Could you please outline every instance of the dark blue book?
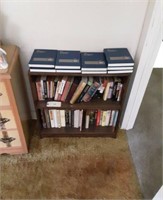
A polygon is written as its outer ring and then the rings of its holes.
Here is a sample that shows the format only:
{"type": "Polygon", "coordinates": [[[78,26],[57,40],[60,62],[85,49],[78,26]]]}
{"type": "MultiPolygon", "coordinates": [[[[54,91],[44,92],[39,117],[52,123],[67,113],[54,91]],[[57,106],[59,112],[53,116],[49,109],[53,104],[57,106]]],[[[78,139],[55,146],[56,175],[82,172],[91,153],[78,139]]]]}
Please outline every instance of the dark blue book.
{"type": "Polygon", "coordinates": [[[115,67],[125,66],[126,68],[122,68],[124,69],[128,69],[127,68],[127,66],[134,66],[134,61],[127,48],[107,48],[103,50],[105,51],[104,52],[106,57],[108,67],[113,67],[117,68],[115,67]]]}
{"type": "Polygon", "coordinates": [[[82,68],[82,72],[91,71],[105,71],[107,70],[106,61],[104,54],[105,53],[99,52],[85,52],[81,53],[81,58],[82,68]]]}
{"type": "Polygon", "coordinates": [[[57,53],[57,50],[41,49],[35,49],[30,60],[28,65],[30,66],[28,67],[41,68],[53,68],[54,70],[55,66],[57,53]]]}
{"type": "Polygon", "coordinates": [[[57,53],[56,68],[57,69],[66,69],[64,70],[68,69],[66,70],[71,69],[78,69],[82,68],[79,66],[81,65],[80,60],[80,51],[73,51],[69,50],[67,51],[58,51],[57,53]]]}

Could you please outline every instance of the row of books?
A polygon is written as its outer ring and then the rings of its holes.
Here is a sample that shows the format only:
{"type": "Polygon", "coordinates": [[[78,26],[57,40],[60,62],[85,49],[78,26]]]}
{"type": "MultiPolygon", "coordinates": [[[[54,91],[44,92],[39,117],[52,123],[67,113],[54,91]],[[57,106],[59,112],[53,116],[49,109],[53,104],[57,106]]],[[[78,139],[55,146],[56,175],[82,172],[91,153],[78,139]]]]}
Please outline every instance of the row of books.
{"type": "Polygon", "coordinates": [[[117,122],[118,116],[119,111],[117,110],[65,110],[49,109],[51,110],[45,109],[41,109],[40,111],[40,115],[42,123],[42,127],[45,128],[55,128],[68,127],[79,128],[80,130],[80,132],[83,128],[87,129],[91,127],[100,126],[104,127],[109,126],[115,127],[117,122]]]}
{"type": "Polygon", "coordinates": [[[108,74],[119,73],[132,73],[133,71],[134,61],[132,57],[127,48],[106,48],[101,52],[84,52],[69,50],[63,50],[41,49],[35,49],[28,64],[31,72],[49,72],[68,73],[72,73],[93,74],[103,74],[110,73],[108,74]]]}
{"type": "Polygon", "coordinates": [[[37,92],[38,100],[46,100],[51,99],[56,101],[69,102],[72,104],[77,103],[84,102],[88,102],[93,98],[102,98],[105,102],[107,99],[111,99],[116,101],[120,101],[121,99],[123,87],[122,79],[119,77],[92,77],[86,76],[82,77],[64,76],[55,76],[57,77],[49,76],[38,76],[35,83],[37,92]]]}

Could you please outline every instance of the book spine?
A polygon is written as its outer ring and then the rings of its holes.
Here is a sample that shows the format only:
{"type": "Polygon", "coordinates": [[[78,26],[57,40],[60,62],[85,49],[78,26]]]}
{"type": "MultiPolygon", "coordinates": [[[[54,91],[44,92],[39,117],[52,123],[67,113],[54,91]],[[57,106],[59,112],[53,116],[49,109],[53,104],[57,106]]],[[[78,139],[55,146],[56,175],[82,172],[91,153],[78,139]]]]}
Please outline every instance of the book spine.
{"type": "Polygon", "coordinates": [[[64,89],[61,97],[61,101],[64,102],[66,98],[70,88],[70,84],[71,85],[69,81],[67,81],[64,89]]]}
{"type": "Polygon", "coordinates": [[[44,109],[45,118],[47,127],[48,128],[52,127],[50,125],[50,121],[49,114],[47,109],[44,109]]]}
{"type": "Polygon", "coordinates": [[[65,127],[66,126],[65,115],[65,110],[60,110],[60,114],[61,122],[61,127],[65,127]]]}
{"type": "Polygon", "coordinates": [[[84,88],[86,85],[86,83],[85,82],[81,82],[75,91],[70,101],[71,104],[74,104],[77,99],[82,92],[84,88]]]}
{"type": "Polygon", "coordinates": [[[86,102],[90,101],[93,96],[96,92],[100,86],[101,85],[97,82],[94,82],[90,88],[89,88],[87,92],[84,96],[83,99],[84,102],[86,102]]]}
{"type": "Polygon", "coordinates": [[[82,92],[77,100],[77,101],[79,104],[82,100],[84,96],[88,90],[90,86],[87,84],[82,92]]]}
{"type": "Polygon", "coordinates": [[[72,97],[74,93],[77,88],[78,85],[74,83],[73,83],[69,92],[67,96],[66,101],[70,101],[70,100],[72,97]]]}

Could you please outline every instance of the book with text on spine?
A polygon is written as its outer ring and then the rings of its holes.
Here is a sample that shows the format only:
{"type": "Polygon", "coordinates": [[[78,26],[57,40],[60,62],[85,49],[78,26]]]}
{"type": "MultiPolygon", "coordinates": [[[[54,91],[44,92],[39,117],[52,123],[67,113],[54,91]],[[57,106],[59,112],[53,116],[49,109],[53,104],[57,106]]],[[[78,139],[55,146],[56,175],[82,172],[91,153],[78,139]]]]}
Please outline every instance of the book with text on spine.
{"type": "Polygon", "coordinates": [[[82,53],[81,54],[81,63],[82,67],[81,68],[82,72],[91,71],[95,72],[96,71],[103,71],[105,72],[107,67],[106,66],[106,60],[103,52],[84,52],[82,53]]]}
{"type": "Polygon", "coordinates": [[[88,90],[85,95],[84,95],[82,100],[85,102],[87,102],[91,100],[91,99],[94,95],[100,86],[100,84],[98,80],[94,80],[93,84],[92,84],[88,90]]]}
{"type": "Polygon", "coordinates": [[[124,66],[126,67],[129,66],[134,66],[134,61],[127,48],[105,48],[104,51],[105,56],[107,61],[108,69],[110,68],[108,67],[116,67],[114,68],[124,66]]]}
{"type": "Polygon", "coordinates": [[[68,69],[66,70],[71,69],[80,69],[80,51],[65,50],[61,50],[57,52],[56,67],[56,69],[66,69],[64,70],[68,69]]]}
{"type": "Polygon", "coordinates": [[[73,95],[70,101],[71,104],[74,104],[84,89],[88,81],[88,78],[86,77],[82,77],[82,78],[77,88],[76,89],[76,90],[73,95]]]}
{"type": "Polygon", "coordinates": [[[31,68],[32,67],[34,71],[34,68],[50,68],[55,69],[56,58],[57,54],[57,50],[43,49],[35,49],[32,55],[28,65],[31,68]]]}

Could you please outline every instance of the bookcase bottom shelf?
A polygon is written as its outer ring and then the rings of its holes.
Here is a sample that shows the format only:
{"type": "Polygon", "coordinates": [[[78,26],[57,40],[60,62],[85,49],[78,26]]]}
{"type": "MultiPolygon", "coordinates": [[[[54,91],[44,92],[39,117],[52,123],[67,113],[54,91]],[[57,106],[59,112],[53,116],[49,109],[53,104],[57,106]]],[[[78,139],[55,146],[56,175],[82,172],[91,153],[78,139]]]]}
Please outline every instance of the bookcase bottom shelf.
{"type": "Polygon", "coordinates": [[[112,127],[97,127],[86,129],[85,129],[81,131],[77,128],[69,128],[65,127],[67,128],[56,128],[42,129],[40,130],[40,134],[41,138],[48,137],[109,137],[116,138],[116,136],[117,130],[112,127]]]}

